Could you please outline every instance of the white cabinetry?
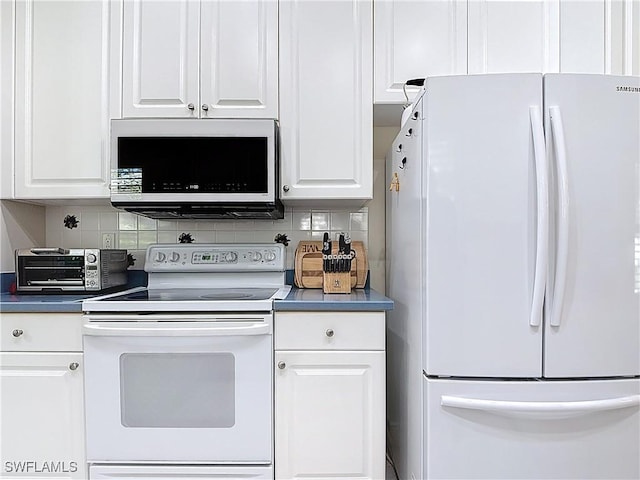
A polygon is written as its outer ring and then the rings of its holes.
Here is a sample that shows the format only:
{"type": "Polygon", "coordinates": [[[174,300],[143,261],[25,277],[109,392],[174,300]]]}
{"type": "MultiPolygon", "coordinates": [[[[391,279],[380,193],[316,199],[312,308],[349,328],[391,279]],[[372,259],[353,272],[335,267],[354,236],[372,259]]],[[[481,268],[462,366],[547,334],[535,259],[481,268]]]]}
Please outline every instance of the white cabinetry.
{"type": "MultiPolygon", "coordinates": [[[[375,1],[374,6],[374,46],[375,50],[374,63],[374,97],[376,103],[405,103],[403,84],[410,79],[438,75],[465,74],[467,70],[467,2],[456,0],[404,0],[400,1],[375,1]]],[[[419,90],[415,87],[407,87],[409,99],[419,90]]]]}
{"type": "Polygon", "coordinates": [[[15,177],[14,198],[35,199],[108,197],[109,168],[108,141],[110,116],[119,115],[118,104],[117,81],[111,81],[111,76],[119,78],[119,51],[118,42],[121,2],[107,0],[79,2],[38,0],[23,0],[15,3],[15,98],[14,105],[15,137],[15,177]]]}
{"type": "Polygon", "coordinates": [[[131,0],[124,5],[123,76],[123,117],[185,117],[189,118],[242,117],[278,118],[278,3],[270,0],[256,0],[237,2],[221,0],[177,0],[173,1],[131,0]]]}
{"type": "MultiPolygon", "coordinates": [[[[0,178],[0,199],[13,198],[13,116],[13,106],[14,98],[12,94],[3,93],[0,97],[0,170],[2,174],[0,178]]],[[[13,92],[14,82],[14,25],[13,21],[14,3],[1,0],[0,5],[0,92],[13,92]]]]}
{"type": "Polygon", "coordinates": [[[473,0],[413,1],[396,0],[375,2],[375,103],[403,103],[402,84],[409,79],[435,75],[532,72],[551,73],[596,73],[626,75],[640,75],[640,0],[473,0]]]}
{"type": "Polygon", "coordinates": [[[373,56],[372,47],[373,9],[371,0],[342,0],[333,2],[290,0],[280,3],[280,120],[282,148],[281,183],[283,201],[307,199],[365,200],[372,198],[373,170],[372,152],[373,118],[372,70],[373,56]]]}
{"type": "Polygon", "coordinates": [[[469,73],[541,72],[546,73],[596,73],[626,75],[637,74],[640,60],[638,36],[640,27],[640,2],[636,0],[542,0],[528,1],[478,0],[469,2],[468,47],[469,73]]]}
{"type": "Polygon", "coordinates": [[[540,0],[523,2],[518,1],[479,0],[468,2],[468,73],[537,72],[557,72],[559,57],[558,40],[559,31],[558,2],[540,0]]]}
{"type": "Polygon", "coordinates": [[[56,478],[87,479],[84,440],[83,370],[81,332],[81,316],[72,314],[5,314],[0,319],[0,430],[0,477],[56,478]]]}
{"type": "Polygon", "coordinates": [[[280,480],[301,478],[382,479],[385,473],[385,312],[276,312],[275,323],[275,477],[280,480]]]}

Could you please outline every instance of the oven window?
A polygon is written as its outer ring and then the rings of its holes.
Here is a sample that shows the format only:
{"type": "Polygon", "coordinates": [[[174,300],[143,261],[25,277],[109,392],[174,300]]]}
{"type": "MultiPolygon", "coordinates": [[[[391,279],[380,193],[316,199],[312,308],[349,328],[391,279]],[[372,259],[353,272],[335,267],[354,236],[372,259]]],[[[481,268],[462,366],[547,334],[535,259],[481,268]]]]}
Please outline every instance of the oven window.
{"type": "Polygon", "coordinates": [[[126,427],[193,428],[229,428],[235,424],[235,359],[232,353],[127,353],[120,356],[120,380],[121,424],[126,427]]]}

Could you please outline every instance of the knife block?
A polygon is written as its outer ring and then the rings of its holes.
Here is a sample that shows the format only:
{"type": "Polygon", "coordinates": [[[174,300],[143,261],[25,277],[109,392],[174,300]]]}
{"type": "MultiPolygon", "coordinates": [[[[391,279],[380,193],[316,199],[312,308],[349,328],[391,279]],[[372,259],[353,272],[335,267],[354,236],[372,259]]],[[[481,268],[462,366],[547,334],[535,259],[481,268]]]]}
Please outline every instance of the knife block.
{"type": "Polygon", "coordinates": [[[351,293],[351,272],[323,272],[323,291],[325,294],[338,293],[351,293]]]}
{"type": "MultiPolygon", "coordinates": [[[[324,289],[325,285],[329,285],[329,281],[324,281],[325,275],[323,271],[322,241],[302,240],[298,245],[295,254],[295,260],[294,283],[299,288],[324,289]]],[[[344,272],[343,274],[350,275],[350,288],[364,288],[368,275],[368,267],[367,254],[362,241],[352,241],[352,248],[356,254],[351,265],[351,272],[344,272]]],[[[335,241],[332,247],[332,254],[338,254],[338,246],[335,241]]],[[[346,288],[344,293],[347,293],[346,288]]]]}

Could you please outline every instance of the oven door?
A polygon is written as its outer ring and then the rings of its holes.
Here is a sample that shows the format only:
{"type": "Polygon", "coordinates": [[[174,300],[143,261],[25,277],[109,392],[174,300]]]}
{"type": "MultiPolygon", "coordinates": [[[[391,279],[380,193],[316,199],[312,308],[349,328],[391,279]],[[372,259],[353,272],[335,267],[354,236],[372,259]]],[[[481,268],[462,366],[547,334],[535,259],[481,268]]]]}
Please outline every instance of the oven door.
{"type": "Polygon", "coordinates": [[[85,374],[87,457],[89,462],[176,462],[216,464],[248,463],[253,464],[270,464],[272,457],[272,315],[184,315],[86,315],[83,327],[85,374]]]}

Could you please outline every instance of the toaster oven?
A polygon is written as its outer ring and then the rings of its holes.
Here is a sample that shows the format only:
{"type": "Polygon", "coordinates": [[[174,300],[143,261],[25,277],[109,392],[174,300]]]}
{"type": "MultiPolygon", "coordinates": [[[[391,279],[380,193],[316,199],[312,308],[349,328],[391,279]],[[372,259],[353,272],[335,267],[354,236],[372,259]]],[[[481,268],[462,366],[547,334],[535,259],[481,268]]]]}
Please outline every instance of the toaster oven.
{"type": "Polygon", "coordinates": [[[51,248],[16,249],[15,255],[16,291],[20,293],[56,293],[99,292],[126,285],[128,263],[127,250],[121,249],[73,249],[51,248]]]}

